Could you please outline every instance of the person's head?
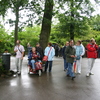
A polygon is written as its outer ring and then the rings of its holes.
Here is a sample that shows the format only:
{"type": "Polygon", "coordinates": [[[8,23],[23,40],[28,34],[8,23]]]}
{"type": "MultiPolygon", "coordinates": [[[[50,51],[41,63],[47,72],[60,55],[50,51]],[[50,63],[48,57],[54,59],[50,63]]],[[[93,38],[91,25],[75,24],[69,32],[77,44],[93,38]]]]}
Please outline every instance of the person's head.
{"type": "Polygon", "coordinates": [[[29,44],[28,42],[27,47],[31,47],[30,42],[29,44]]]}
{"type": "Polygon", "coordinates": [[[78,40],[77,43],[77,45],[81,45],[81,40],[78,40]]]}
{"type": "Polygon", "coordinates": [[[16,43],[18,46],[20,44],[20,40],[17,40],[16,43]]]}
{"type": "Polygon", "coordinates": [[[38,43],[36,43],[36,47],[39,47],[41,45],[38,43]]]}
{"type": "Polygon", "coordinates": [[[48,45],[49,47],[52,46],[52,43],[49,42],[48,45]]]}
{"type": "Polygon", "coordinates": [[[67,41],[65,45],[65,46],[69,46],[69,42],[67,41]]]}
{"type": "Polygon", "coordinates": [[[74,41],[72,40],[69,41],[69,46],[73,46],[74,45],[74,41]]]}
{"type": "Polygon", "coordinates": [[[4,53],[8,53],[8,49],[5,49],[4,53]]]}
{"type": "Polygon", "coordinates": [[[36,50],[36,48],[34,47],[32,47],[32,52],[35,52],[36,50]]]}
{"type": "Polygon", "coordinates": [[[92,38],[90,41],[93,45],[94,44],[96,43],[95,40],[95,39],[92,38]]]}

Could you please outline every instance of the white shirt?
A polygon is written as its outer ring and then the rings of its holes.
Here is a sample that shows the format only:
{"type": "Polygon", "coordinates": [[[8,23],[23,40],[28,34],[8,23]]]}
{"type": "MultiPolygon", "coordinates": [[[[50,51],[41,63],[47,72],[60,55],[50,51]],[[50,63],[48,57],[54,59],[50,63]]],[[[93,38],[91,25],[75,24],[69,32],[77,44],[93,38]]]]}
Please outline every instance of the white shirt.
{"type": "Polygon", "coordinates": [[[14,51],[18,50],[16,53],[16,58],[21,58],[22,57],[22,53],[20,53],[26,51],[25,50],[23,46],[21,45],[17,46],[15,46],[14,51]],[[20,51],[21,51],[22,52],[20,52],[20,51]]]}

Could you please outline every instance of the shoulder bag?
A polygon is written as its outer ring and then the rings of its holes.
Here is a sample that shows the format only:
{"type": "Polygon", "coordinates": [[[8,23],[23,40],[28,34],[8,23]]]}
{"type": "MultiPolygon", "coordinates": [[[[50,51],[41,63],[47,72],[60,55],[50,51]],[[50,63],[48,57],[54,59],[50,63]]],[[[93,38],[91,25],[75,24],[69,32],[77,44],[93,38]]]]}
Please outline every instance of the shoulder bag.
{"type": "Polygon", "coordinates": [[[42,61],[47,61],[48,59],[48,57],[52,48],[53,47],[51,47],[48,53],[48,55],[43,57],[42,61]]]}

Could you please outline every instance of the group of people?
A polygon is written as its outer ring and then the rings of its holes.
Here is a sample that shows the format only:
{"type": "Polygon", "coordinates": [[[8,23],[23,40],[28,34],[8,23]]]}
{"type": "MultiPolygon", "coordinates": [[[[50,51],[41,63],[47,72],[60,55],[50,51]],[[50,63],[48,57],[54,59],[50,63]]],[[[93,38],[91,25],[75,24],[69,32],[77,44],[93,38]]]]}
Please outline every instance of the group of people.
{"type": "MultiPolygon", "coordinates": [[[[48,45],[45,49],[44,52],[39,43],[36,44],[36,45],[36,47],[32,47],[29,53],[28,54],[28,58],[29,60],[28,65],[31,65],[32,66],[32,70],[35,71],[35,64],[38,60],[39,61],[41,62],[44,56],[44,55],[49,57],[48,58],[48,59],[45,64],[45,73],[47,70],[49,66],[49,72],[51,72],[52,68],[52,64],[53,58],[55,54],[55,52],[54,48],[53,48],[51,43],[48,43],[48,45]],[[49,52],[49,56],[48,54],[49,52]]],[[[19,75],[21,74],[22,64],[23,59],[25,51],[24,47],[20,44],[20,40],[17,40],[16,43],[16,47],[15,45],[14,51],[16,54],[16,59],[15,62],[16,60],[15,64],[17,69],[18,76],[19,75]]]]}
{"type": "MultiPolygon", "coordinates": [[[[75,77],[75,75],[73,69],[73,63],[76,62],[77,70],[76,68],[76,73],[81,74],[81,69],[82,57],[85,53],[85,48],[82,44],[80,40],[77,41],[76,45],[74,45],[74,41],[72,40],[68,41],[70,42],[66,42],[66,44],[62,49],[62,53],[64,61],[64,71],[66,71],[66,73],[67,77],[71,77],[72,79],[72,81],[75,77]]],[[[44,52],[39,43],[36,44],[36,45],[36,47],[32,47],[32,49],[30,53],[28,53],[28,57],[30,60],[29,65],[31,64],[33,71],[35,71],[35,63],[38,59],[38,61],[42,61],[42,60],[44,56],[44,55],[48,56],[48,59],[45,64],[45,72],[47,72],[47,69],[50,73],[52,70],[52,66],[53,58],[55,55],[55,50],[51,43],[48,43],[48,45],[45,49],[44,52]]],[[[91,75],[93,75],[92,70],[96,57],[97,59],[97,54],[98,46],[93,38],[92,40],[91,38],[89,45],[88,43],[86,47],[87,51],[88,65],[87,75],[86,73],[86,75],[87,77],[91,75]]],[[[20,44],[20,40],[17,40],[16,45],[14,49],[14,50],[16,53],[16,66],[18,74],[21,74],[22,62],[25,50],[23,46],[20,44]]]]}
{"type": "MultiPolygon", "coordinates": [[[[76,73],[81,74],[81,69],[82,57],[85,53],[85,48],[82,44],[80,40],[77,41],[76,45],[74,45],[74,41],[72,40],[68,41],[70,42],[66,42],[66,44],[63,48],[62,51],[64,62],[64,71],[68,72],[66,73],[67,77],[71,77],[72,79],[72,81],[75,77],[73,69],[73,65],[75,61],[76,63],[76,67],[77,65],[76,69],[76,73]]],[[[94,62],[97,57],[98,46],[93,38],[92,40],[91,38],[89,45],[88,43],[86,47],[87,51],[88,64],[88,68],[86,76],[89,77],[91,75],[93,75],[92,70],[94,63],[94,62]]]]}

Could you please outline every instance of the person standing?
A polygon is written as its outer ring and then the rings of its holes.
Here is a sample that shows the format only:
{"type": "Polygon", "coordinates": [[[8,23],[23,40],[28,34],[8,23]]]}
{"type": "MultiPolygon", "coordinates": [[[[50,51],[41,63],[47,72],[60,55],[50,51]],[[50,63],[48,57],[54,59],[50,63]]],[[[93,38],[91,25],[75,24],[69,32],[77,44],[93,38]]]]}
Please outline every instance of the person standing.
{"type": "Polygon", "coordinates": [[[68,62],[67,64],[66,59],[65,50],[68,45],[69,47],[69,42],[67,41],[65,45],[62,49],[62,54],[64,61],[64,71],[66,71],[68,67],[68,62]]]}
{"type": "Polygon", "coordinates": [[[68,48],[67,46],[65,50],[66,60],[68,64],[67,76],[72,78],[72,81],[75,77],[73,70],[73,64],[75,57],[75,52],[76,54],[75,49],[73,46],[73,40],[71,40],[70,39],[69,44],[68,48]]]}
{"type": "Polygon", "coordinates": [[[21,74],[22,64],[24,54],[25,50],[24,47],[20,44],[20,40],[17,40],[16,43],[16,47],[15,45],[14,51],[16,54],[16,58],[15,63],[17,70],[18,74],[20,75],[21,74]]]}
{"type": "Polygon", "coordinates": [[[88,68],[87,75],[85,76],[89,77],[91,75],[95,75],[91,72],[96,58],[97,58],[97,54],[98,46],[93,38],[89,41],[91,42],[88,44],[87,44],[86,48],[87,46],[87,52],[88,64],[88,68]]]}
{"type": "Polygon", "coordinates": [[[45,67],[45,71],[46,73],[49,65],[49,72],[53,71],[52,70],[52,66],[53,58],[55,54],[55,52],[54,48],[53,48],[51,43],[48,43],[48,45],[45,49],[45,51],[44,55],[47,56],[48,56],[48,60],[46,62],[45,67]]]}
{"type": "Polygon", "coordinates": [[[59,45],[57,43],[55,46],[55,56],[58,57],[59,51],[59,45]]]}
{"type": "Polygon", "coordinates": [[[81,74],[81,67],[82,57],[84,54],[84,47],[82,45],[80,40],[77,41],[76,50],[76,62],[77,70],[76,70],[78,74],[81,74]]]}
{"type": "Polygon", "coordinates": [[[40,56],[39,60],[42,60],[44,55],[44,52],[42,48],[38,42],[36,45],[36,51],[39,52],[40,56]]]}

